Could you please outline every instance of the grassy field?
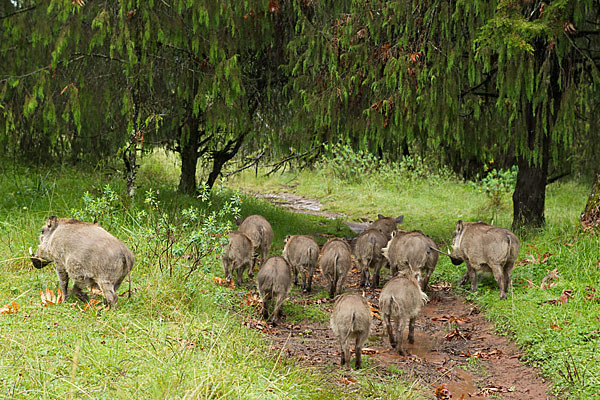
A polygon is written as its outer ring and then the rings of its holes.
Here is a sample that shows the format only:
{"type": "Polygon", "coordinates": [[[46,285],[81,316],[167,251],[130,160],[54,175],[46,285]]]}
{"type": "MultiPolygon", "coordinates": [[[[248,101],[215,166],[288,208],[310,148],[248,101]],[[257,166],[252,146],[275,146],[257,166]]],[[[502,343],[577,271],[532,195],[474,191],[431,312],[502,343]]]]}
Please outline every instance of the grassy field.
{"type": "MultiPolygon", "coordinates": [[[[5,164],[1,166],[0,188],[4,194],[0,201],[0,260],[3,276],[0,280],[0,307],[16,304],[19,310],[7,307],[0,316],[0,398],[33,399],[80,398],[101,399],[130,398],[209,399],[344,399],[377,392],[376,398],[422,398],[411,382],[381,376],[368,369],[362,371],[307,369],[272,348],[260,331],[244,327],[242,322],[258,316],[253,308],[240,306],[241,296],[253,285],[233,290],[216,284],[213,278],[222,275],[222,267],[218,258],[218,241],[222,233],[233,228],[234,216],[259,212],[271,220],[276,229],[274,253],[280,252],[285,234],[292,232],[344,235],[349,232],[337,222],[289,213],[263,202],[241,196],[223,186],[199,199],[181,196],[174,192],[178,177],[164,160],[151,159],[142,166],[136,199],[131,201],[123,196],[124,186],[120,175],[111,169],[80,171],[69,167],[38,169],[5,164]],[[41,307],[40,291],[58,287],[53,265],[36,271],[26,257],[30,246],[37,247],[39,230],[50,215],[73,216],[90,221],[95,219],[124,242],[137,254],[133,274],[133,297],[127,298],[125,283],[120,290],[121,296],[116,311],[97,310],[71,298],[64,304],[41,307]],[[350,388],[338,383],[349,374],[357,380],[350,388]]],[[[301,319],[304,309],[285,311],[301,319]]]]}
{"type": "MultiPolygon", "coordinates": [[[[455,288],[468,299],[477,302],[486,310],[488,318],[496,324],[499,333],[509,335],[524,349],[526,361],[540,367],[544,375],[554,383],[554,391],[562,397],[573,399],[587,399],[600,394],[600,236],[581,231],[578,219],[591,188],[590,182],[565,181],[554,183],[547,188],[546,207],[547,226],[542,230],[518,233],[522,241],[519,263],[513,273],[514,291],[505,302],[499,299],[497,285],[491,277],[482,279],[478,293],[470,293],[466,288],[455,288]],[[540,282],[554,268],[561,277],[551,288],[541,289],[540,282]]],[[[346,213],[352,221],[366,216],[374,220],[379,213],[389,216],[404,215],[403,229],[419,229],[431,236],[443,249],[450,245],[456,220],[474,221],[481,220],[509,228],[512,220],[511,193],[504,192],[494,201],[480,185],[461,182],[444,172],[421,178],[410,171],[403,171],[390,180],[389,172],[376,171],[356,181],[337,179],[332,171],[325,168],[312,171],[292,172],[267,177],[248,173],[236,177],[228,182],[230,186],[253,192],[290,192],[307,197],[320,199],[324,210],[346,213]]],[[[446,257],[441,257],[432,281],[449,281],[456,287],[464,271],[464,265],[455,268],[446,257]]]]}
{"type": "MultiPolygon", "coordinates": [[[[486,221],[509,227],[511,220],[510,193],[504,193],[494,202],[481,186],[465,183],[444,172],[438,174],[420,170],[383,169],[351,182],[337,178],[330,169],[279,174],[267,178],[249,173],[234,177],[199,199],[176,195],[177,173],[172,161],[157,156],[144,161],[139,178],[140,187],[134,202],[123,197],[124,188],[120,175],[110,168],[83,172],[71,168],[35,169],[10,165],[1,166],[0,250],[3,278],[0,282],[0,306],[17,302],[19,312],[0,315],[0,397],[17,398],[307,398],[337,399],[362,397],[375,398],[423,398],[415,383],[380,374],[368,368],[361,371],[309,369],[273,350],[262,334],[241,324],[253,315],[253,310],[240,306],[240,298],[252,285],[234,290],[215,284],[213,277],[222,275],[222,268],[214,250],[219,234],[233,227],[234,215],[263,214],[270,220],[276,232],[272,254],[280,254],[285,234],[318,233],[341,236],[351,234],[342,222],[287,212],[260,200],[238,194],[233,189],[261,192],[289,192],[320,199],[326,210],[347,214],[351,218],[404,214],[404,229],[421,229],[442,246],[448,245],[457,219],[486,221]],[[82,310],[86,305],[71,299],[65,305],[41,307],[40,290],[57,288],[57,280],[52,266],[35,271],[27,259],[8,261],[26,255],[28,247],[36,245],[40,227],[50,215],[75,215],[88,220],[95,218],[129,246],[136,254],[133,278],[134,297],[120,297],[117,311],[82,310]],[[349,388],[336,382],[343,376],[353,376],[358,382],[349,388]],[[195,255],[208,253],[195,264],[195,255]]],[[[490,279],[483,279],[476,295],[457,287],[467,298],[482,305],[501,333],[512,335],[532,364],[539,365],[545,375],[555,383],[555,391],[566,398],[586,399],[599,394],[600,294],[595,295],[600,276],[599,237],[581,232],[577,220],[590,189],[586,182],[567,181],[550,184],[547,194],[547,228],[538,232],[522,232],[521,262],[514,271],[514,292],[506,301],[499,301],[497,285],[490,279]],[[555,267],[561,276],[555,287],[539,289],[542,278],[555,267]],[[570,295],[565,304],[549,304],[566,290],[570,295]]],[[[442,257],[432,280],[458,283],[465,266],[455,267],[442,257]]],[[[283,306],[288,320],[327,320],[325,313],[291,304],[283,306]]]]}

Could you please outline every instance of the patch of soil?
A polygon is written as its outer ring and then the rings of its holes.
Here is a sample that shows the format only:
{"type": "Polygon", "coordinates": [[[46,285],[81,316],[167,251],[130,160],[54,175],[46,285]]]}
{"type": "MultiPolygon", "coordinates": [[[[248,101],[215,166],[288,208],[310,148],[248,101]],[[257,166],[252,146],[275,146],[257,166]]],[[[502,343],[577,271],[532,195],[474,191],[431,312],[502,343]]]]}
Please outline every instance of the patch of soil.
{"type": "MultiPolygon", "coordinates": [[[[542,379],[535,368],[523,365],[519,360],[522,352],[504,336],[495,335],[493,325],[487,321],[476,306],[451,293],[450,283],[431,285],[428,291],[430,300],[422,310],[416,322],[415,343],[406,345],[411,356],[400,356],[390,347],[384,323],[374,315],[370,335],[362,354],[369,360],[366,366],[376,368],[380,374],[391,375],[394,367],[405,371],[412,377],[430,385],[433,398],[436,389],[441,388],[452,395],[451,399],[486,399],[490,398],[515,399],[556,399],[547,393],[550,384],[542,379]]],[[[273,343],[273,348],[304,363],[319,367],[333,367],[339,365],[341,354],[338,342],[328,323],[305,322],[300,324],[286,324],[285,315],[277,326],[265,324],[261,330],[269,335],[273,343]]],[[[375,290],[359,288],[360,273],[354,268],[346,281],[345,292],[362,292],[377,310],[380,289],[375,290]]],[[[310,300],[297,289],[287,301],[313,307],[315,302],[326,303],[325,310],[330,312],[334,302],[328,299],[310,300]]],[[[318,292],[326,288],[325,278],[319,273],[315,278],[312,290],[318,292]]]]}

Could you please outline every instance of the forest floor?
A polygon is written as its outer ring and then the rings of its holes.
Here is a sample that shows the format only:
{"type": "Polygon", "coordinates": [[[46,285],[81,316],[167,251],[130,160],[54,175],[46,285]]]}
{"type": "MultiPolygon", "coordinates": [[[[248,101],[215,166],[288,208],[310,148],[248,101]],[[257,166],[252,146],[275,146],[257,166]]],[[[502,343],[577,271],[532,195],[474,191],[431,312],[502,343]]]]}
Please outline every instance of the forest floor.
{"type": "MultiPolygon", "coordinates": [[[[378,296],[381,289],[359,288],[359,271],[355,267],[346,279],[345,292],[363,293],[371,303],[374,317],[370,336],[363,351],[365,367],[375,369],[381,375],[402,373],[407,378],[420,382],[421,389],[429,385],[433,399],[484,399],[491,398],[514,399],[555,399],[549,392],[550,382],[541,378],[537,369],[523,364],[520,360],[522,353],[509,338],[495,334],[494,325],[486,319],[483,312],[474,304],[455,294],[451,283],[445,281],[430,285],[427,292],[430,299],[417,319],[414,344],[408,346],[410,357],[401,356],[391,349],[384,325],[378,314],[378,296]]],[[[327,321],[305,321],[288,323],[285,315],[278,326],[269,325],[260,320],[257,307],[255,318],[244,323],[249,327],[260,330],[270,336],[273,344],[273,349],[306,364],[322,368],[334,368],[341,362],[339,345],[327,321]]],[[[322,212],[318,200],[282,194],[262,197],[276,204],[298,212],[334,218],[342,215],[322,212]]],[[[305,308],[318,303],[326,311],[330,312],[334,302],[325,297],[315,298],[314,294],[327,292],[325,278],[317,271],[313,285],[313,295],[306,295],[297,290],[291,292],[288,302],[305,308]]],[[[338,381],[339,385],[347,385],[350,391],[354,382],[349,374],[338,381]]],[[[382,278],[385,283],[387,277],[384,272],[382,278]]],[[[245,304],[257,304],[247,300],[245,304]]]]}

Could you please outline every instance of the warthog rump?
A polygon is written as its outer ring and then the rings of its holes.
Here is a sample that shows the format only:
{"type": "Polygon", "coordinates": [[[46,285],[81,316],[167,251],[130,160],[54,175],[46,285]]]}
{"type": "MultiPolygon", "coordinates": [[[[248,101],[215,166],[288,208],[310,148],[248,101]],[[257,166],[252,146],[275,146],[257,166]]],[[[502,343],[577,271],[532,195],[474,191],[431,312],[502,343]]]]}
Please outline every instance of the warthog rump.
{"type": "Polygon", "coordinates": [[[520,249],[520,241],[510,230],[493,226],[482,222],[465,222],[458,220],[454,234],[451,257],[453,264],[458,265],[465,261],[467,268],[467,272],[463,278],[462,283],[469,277],[472,291],[477,291],[477,271],[491,271],[500,288],[500,297],[504,299],[511,284],[511,273],[520,249]]]}
{"type": "Polygon", "coordinates": [[[238,286],[242,284],[243,272],[246,267],[251,268],[252,264],[253,246],[252,240],[246,233],[238,231],[233,231],[228,234],[229,240],[228,244],[224,246],[224,251],[222,259],[225,275],[228,281],[233,280],[233,272],[237,270],[237,279],[236,283],[238,286]]]}
{"type": "Polygon", "coordinates": [[[397,271],[408,268],[412,269],[416,276],[422,290],[425,291],[429,280],[437,264],[438,258],[438,253],[432,249],[436,248],[435,242],[421,231],[413,231],[409,232],[398,230],[383,250],[383,254],[389,262],[392,276],[396,275],[397,271]]]}
{"type": "Polygon", "coordinates": [[[283,257],[275,256],[266,260],[257,274],[257,281],[258,287],[262,301],[262,315],[265,320],[271,320],[273,324],[277,323],[281,314],[281,310],[282,304],[286,297],[291,287],[291,267],[287,261],[283,257]],[[272,314],[269,319],[269,305],[275,298],[275,303],[272,314]]]}
{"type": "Polygon", "coordinates": [[[414,327],[415,321],[423,305],[427,302],[428,298],[426,294],[422,292],[412,270],[408,269],[404,269],[384,285],[379,300],[379,305],[383,320],[386,326],[391,346],[397,349],[400,355],[408,354],[404,347],[402,334],[408,321],[409,327],[408,340],[410,344],[414,343],[414,327]]]}
{"type": "Polygon", "coordinates": [[[134,255],[125,244],[98,225],[71,219],[60,219],[55,216],[51,216],[42,228],[39,246],[36,253],[31,255],[34,267],[40,268],[52,262],[55,263],[61,291],[67,296],[69,279],[74,281],[72,292],[75,296],[83,301],[88,301],[88,296],[82,290],[84,286],[90,289],[100,290],[109,306],[116,304],[118,298],[116,292],[124,279],[130,272],[134,263],[134,255]]]}
{"type": "MultiPolygon", "coordinates": [[[[243,220],[237,219],[236,222],[239,225],[238,230],[247,234],[252,240],[254,247],[253,253],[260,251],[261,259],[261,266],[267,258],[274,234],[273,235],[273,230],[269,222],[262,215],[250,215],[243,220]]],[[[249,275],[252,279],[254,272],[254,267],[256,263],[257,256],[255,255],[253,259],[252,265],[249,271],[249,275]]]]}
{"type": "Polygon", "coordinates": [[[322,248],[319,258],[319,262],[322,273],[328,281],[329,291],[330,298],[334,298],[336,294],[341,293],[345,279],[352,265],[351,249],[347,242],[340,238],[331,238],[322,248]]]}
{"type": "Polygon", "coordinates": [[[376,289],[379,285],[380,270],[387,262],[386,258],[383,256],[382,249],[387,245],[388,241],[387,236],[376,229],[369,229],[361,233],[354,246],[354,254],[361,269],[361,278],[360,285],[365,286],[369,284],[370,274],[370,267],[374,270],[372,283],[372,287],[376,289]]]}
{"type": "Polygon", "coordinates": [[[312,288],[312,280],[319,253],[319,246],[311,236],[301,235],[290,236],[288,235],[285,240],[285,245],[282,254],[285,259],[291,264],[294,278],[294,284],[298,285],[298,273],[302,273],[302,289],[306,292],[310,292],[312,288]]]}
{"type": "Polygon", "coordinates": [[[348,340],[355,340],[355,366],[357,369],[361,368],[361,356],[363,346],[370,333],[371,315],[370,307],[367,300],[362,295],[346,293],[341,295],[336,299],[330,321],[330,326],[337,337],[339,341],[341,349],[341,365],[350,364],[350,352],[348,344],[348,340]]]}

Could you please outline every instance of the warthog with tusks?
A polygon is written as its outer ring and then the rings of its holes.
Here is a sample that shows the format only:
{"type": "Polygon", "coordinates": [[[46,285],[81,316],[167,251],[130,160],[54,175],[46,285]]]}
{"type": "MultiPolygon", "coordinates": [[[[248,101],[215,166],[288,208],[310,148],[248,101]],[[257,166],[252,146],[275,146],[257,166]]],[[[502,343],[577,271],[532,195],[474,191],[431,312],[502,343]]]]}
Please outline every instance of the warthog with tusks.
{"type": "Polygon", "coordinates": [[[328,281],[330,298],[334,298],[336,294],[341,293],[345,279],[352,266],[352,259],[351,248],[345,240],[340,238],[333,238],[327,241],[321,250],[319,261],[322,273],[328,281]]]}
{"type": "Polygon", "coordinates": [[[370,333],[371,315],[370,307],[367,300],[362,295],[346,293],[341,295],[336,299],[330,321],[330,326],[337,337],[339,341],[341,349],[341,365],[350,364],[350,353],[348,341],[355,340],[355,365],[356,369],[361,369],[361,356],[363,346],[370,333]]]}
{"type": "Polygon", "coordinates": [[[287,261],[283,257],[275,256],[266,260],[257,274],[257,281],[262,303],[262,315],[265,320],[269,320],[275,325],[278,321],[281,314],[282,303],[286,298],[291,286],[291,267],[287,261]],[[269,306],[273,299],[275,299],[275,303],[270,319],[269,316],[269,306]]]}
{"type": "Polygon", "coordinates": [[[452,246],[451,260],[454,265],[459,265],[464,261],[467,267],[467,272],[460,283],[463,284],[469,276],[472,291],[477,291],[477,272],[482,271],[487,272],[491,271],[500,288],[500,297],[504,299],[511,285],[511,273],[520,250],[520,241],[510,230],[493,226],[482,222],[465,222],[460,219],[457,223],[452,246]]]}
{"type": "Polygon", "coordinates": [[[386,326],[391,346],[397,349],[400,355],[408,354],[404,346],[403,338],[402,334],[408,321],[409,328],[408,339],[409,343],[414,343],[414,328],[415,320],[421,309],[428,299],[427,295],[422,291],[411,269],[405,269],[400,271],[397,275],[385,284],[380,295],[379,301],[379,305],[383,320],[386,326]]]}
{"type": "Polygon", "coordinates": [[[354,254],[361,269],[361,278],[360,285],[365,286],[369,285],[370,273],[370,268],[374,269],[372,281],[372,287],[376,289],[379,285],[380,270],[387,262],[386,258],[383,256],[382,249],[387,245],[388,241],[387,237],[377,229],[369,229],[361,233],[354,246],[354,254]]]}
{"type": "Polygon", "coordinates": [[[312,280],[319,253],[319,247],[315,240],[310,236],[302,235],[298,235],[292,236],[288,235],[285,240],[285,245],[282,254],[292,266],[294,280],[294,284],[298,285],[298,273],[302,273],[302,288],[304,292],[310,292],[312,288],[312,280]]]}
{"type": "Polygon", "coordinates": [[[81,290],[86,287],[91,291],[101,291],[109,307],[115,305],[118,299],[116,292],[124,279],[130,272],[134,263],[134,255],[125,244],[98,225],[71,219],[60,219],[55,216],[51,216],[41,230],[40,241],[37,251],[34,255],[30,247],[31,260],[38,269],[54,261],[59,281],[60,289],[66,297],[68,293],[69,278],[73,280],[74,284],[71,293],[81,300],[88,302],[88,295],[81,290]]]}
{"type": "Polygon", "coordinates": [[[396,232],[398,224],[402,223],[403,219],[403,216],[399,216],[395,218],[391,217],[386,217],[378,213],[378,220],[374,221],[371,225],[369,225],[367,229],[377,229],[386,236],[389,241],[391,238],[392,232],[396,232]]]}
{"type": "Polygon", "coordinates": [[[238,286],[242,284],[242,279],[244,270],[247,266],[250,270],[252,263],[253,248],[254,248],[252,240],[246,233],[238,231],[228,233],[229,241],[225,246],[222,261],[226,278],[229,283],[233,278],[233,272],[237,270],[237,279],[236,283],[238,286]]]}
{"type": "Polygon", "coordinates": [[[409,268],[414,272],[420,285],[422,291],[426,290],[429,279],[437,264],[438,258],[438,253],[432,249],[436,249],[435,242],[421,231],[415,231],[407,232],[399,230],[394,233],[392,238],[387,245],[382,251],[389,263],[392,276],[396,275],[397,271],[402,269],[409,268]]]}
{"type": "MultiPolygon", "coordinates": [[[[267,258],[273,238],[273,230],[269,222],[262,215],[249,215],[244,220],[236,219],[236,223],[239,225],[238,230],[247,234],[252,239],[254,247],[254,253],[260,251],[261,259],[261,266],[267,258]]],[[[257,256],[255,255],[253,259],[252,265],[249,271],[249,275],[252,279],[254,272],[254,267],[256,263],[257,256]]]]}

